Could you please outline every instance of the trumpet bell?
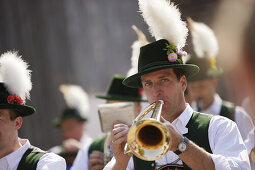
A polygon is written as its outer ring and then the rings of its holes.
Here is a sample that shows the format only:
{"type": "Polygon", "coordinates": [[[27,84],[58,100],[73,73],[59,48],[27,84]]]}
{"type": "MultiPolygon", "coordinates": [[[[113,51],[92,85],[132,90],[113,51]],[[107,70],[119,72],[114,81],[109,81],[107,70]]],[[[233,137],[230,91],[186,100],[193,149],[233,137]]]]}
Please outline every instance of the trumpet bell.
{"type": "Polygon", "coordinates": [[[165,125],[164,125],[160,122],[152,118],[147,119],[139,121],[133,125],[130,129],[127,137],[130,150],[138,157],[143,160],[152,161],[157,159],[165,155],[172,143],[170,134],[168,130],[165,125]]]}
{"type": "Polygon", "coordinates": [[[127,137],[127,142],[124,151],[125,154],[131,153],[131,152],[139,158],[148,161],[152,161],[157,159],[161,157],[166,154],[166,153],[169,149],[171,147],[172,141],[171,135],[167,128],[164,124],[160,122],[161,113],[162,111],[162,107],[164,103],[162,100],[157,100],[159,101],[154,102],[148,106],[145,110],[138,115],[134,121],[133,125],[130,128],[127,137]],[[151,117],[144,120],[142,120],[146,114],[153,110],[151,117]]]}

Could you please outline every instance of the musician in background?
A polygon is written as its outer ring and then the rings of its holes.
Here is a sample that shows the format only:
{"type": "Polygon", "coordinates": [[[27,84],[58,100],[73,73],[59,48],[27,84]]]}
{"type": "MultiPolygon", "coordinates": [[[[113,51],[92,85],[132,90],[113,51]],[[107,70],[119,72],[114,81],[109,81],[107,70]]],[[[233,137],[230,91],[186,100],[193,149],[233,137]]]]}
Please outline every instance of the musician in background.
{"type": "Polygon", "coordinates": [[[105,170],[144,169],[148,170],[161,169],[250,169],[248,154],[236,123],[222,116],[213,116],[196,112],[185,102],[184,95],[187,85],[187,79],[196,74],[199,70],[198,66],[191,64],[184,64],[182,59],[187,54],[181,50],[184,47],[188,30],[185,23],[181,20],[180,13],[175,5],[166,0],[139,0],[139,8],[152,34],[157,40],[142,47],[141,46],[138,67],[138,73],[128,77],[122,83],[129,87],[137,88],[142,87],[149,103],[159,100],[164,100],[161,114],[163,123],[164,123],[171,135],[172,143],[168,152],[160,158],[154,161],[144,161],[133,155],[124,154],[124,147],[127,141],[128,125],[120,124],[115,125],[112,132],[113,136],[111,146],[114,156],[112,160],[105,166],[105,170]]]}
{"type": "Polygon", "coordinates": [[[59,89],[63,95],[66,105],[61,114],[54,120],[54,124],[61,132],[63,139],[62,145],[56,146],[49,150],[55,153],[64,157],[67,163],[67,170],[70,169],[76,156],[78,152],[82,147],[86,148],[91,144],[92,140],[85,132],[85,127],[87,120],[87,115],[89,112],[89,104],[88,97],[87,93],[83,89],[83,88],[77,85],[61,84],[59,89]]]}
{"type": "Polygon", "coordinates": [[[188,80],[189,96],[192,100],[192,108],[197,111],[204,113],[216,115],[220,115],[228,118],[236,122],[240,132],[243,139],[245,141],[249,132],[254,126],[251,118],[242,107],[234,105],[233,103],[227,101],[223,101],[220,96],[216,92],[218,81],[218,76],[222,74],[222,69],[217,65],[216,61],[216,57],[218,54],[218,43],[213,31],[206,25],[202,23],[196,22],[188,18],[189,24],[189,28],[191,32],[194,51],[194,53],[190,59],[186,63],[190,64],[194,64],[199,66],[200,70],[198,74],[192,77],[188,80]]]}
{"type": "MultiPolygon", "coordinates": [[[[87,170],[88,168],[91,170],[99,170],[103,169],[104,165],[111,159],[112,155],[111,148],[110,150],[111,135],[109,134],[101,138],[94,140],[89,149],[89,151],[83,149],[79,151],[77,158],[74,163],[72,170],[87,170]],[[89,156],[89,163],[88,160],[88,154],[89,156]]],[[[120,75],[114,75],[110,84],[108,87],[107,94],[105,95],[100,95],[96,96],[97,98],[106,99],[106,103],[115,103],[132,102],[134,105],[134,111],[135,115],[140,113],[141,109],[140,102],[143,102],[142,97],[142,90],[138,88],[134,89],[124,86],[122,83],[125,77],[120,75]]],[[[132,75],[138,72],[137,67],[140,48],[142,46],[148,44],[148,40],[141,30],[134,25],[132,25],[132,28],[135,32],[137,36],[137,40],[133,42],[131,46],[132,50],[131,61],[131,67],[127,73],[127,77],[128,76],[132,75]]],[[[116,123],[115,121],[111,124],[116,123]]]]}
{"type": "MultiPolygon", "coordinates": [[[[88,169],[88,165],[90,170],[102,170],[107,160],[111,160],[112,157],[112,153],[110,147],[111,138],[111,134],[108,134],[100,138],[93,140],[88,150],[84,149],[80,150],[74,163],[72,170],[84,170],[88,169]]],[[[96,97],[101,99],[105,99],[107,104],[108,103],[114,103],[133,102],[134,106],[134,112],[136,115],[140,113],[141,109],[141,104],[139,103],[145,100],[142,100],[142,93],[141,89],[137,88],[130,88],[123,85],[122,82],[123,81],[125,77],[121,75],[117,75],[114,75],[108,87],[107,93],[104,95],[97,95],[96,97]]]]}

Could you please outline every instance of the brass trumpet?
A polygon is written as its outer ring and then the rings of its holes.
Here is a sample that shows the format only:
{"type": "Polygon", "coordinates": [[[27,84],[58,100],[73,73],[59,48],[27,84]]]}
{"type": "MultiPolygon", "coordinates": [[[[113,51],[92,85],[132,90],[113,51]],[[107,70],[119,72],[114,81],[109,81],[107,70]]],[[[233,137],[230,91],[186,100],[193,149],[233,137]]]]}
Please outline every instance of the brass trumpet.
{"type": "Polygon", "coordinates": [[[171,146],[172,140],[170,133],[166,126],[161,123],[160,120],[161,115],[162,107],[164,103],[162,100],[158,100],[150,105],[142,112],[137,116],[129,130],[127,137],[127,143],[124,149],[124,154],[131,153],[131,152],[139,158],[148,161],[152,161],[164,156],[171,146]],[[141,120],[144,116],[148,114],[152,109],[154,111],[153,112],[150,118],[143,120],[141,120]]]}

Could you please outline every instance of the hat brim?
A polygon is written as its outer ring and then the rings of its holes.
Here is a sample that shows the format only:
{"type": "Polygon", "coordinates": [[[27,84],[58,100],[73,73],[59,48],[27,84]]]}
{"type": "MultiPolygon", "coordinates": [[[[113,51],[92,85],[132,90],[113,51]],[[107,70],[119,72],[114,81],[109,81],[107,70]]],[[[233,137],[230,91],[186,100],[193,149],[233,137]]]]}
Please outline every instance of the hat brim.
{"type": "Polygon", "coordinates": [[[60,128],[61,123],[65,121],[66,120],[75,119],[82,122],[86,122],[89,120],[86,118],[84,118],[80,116],[68,116],[66,117],[58,117],[53,121],[53,125],[58,128],[59,126],[60,128]]]}
{"type": "Polygon", "coordinates": [[[26,105],[9,104],[0,104],[0,109],[10,109],[18,111],[20,114],[20,116],[25,117],[23,116],[28,116],[32,114],[36,111],[34,107],[26,105]]]}
{"type": "Polygon", "coordinates": [[[147,100],[137,99],[139,98],[130,97],[115,95],[106,95],[108,96],[102,95],[96,95],[96,98],[104,99],[108,100],[112,100],[125,101],[129,101],[133,102],[131,101],[135,102],[133,101],[138,102],[147,102],[147,100]]]}
{"type": "Polygon", "coordinates": [[[196,75],[191,77],[191,78],[188,79],[188,82],[194,82],[206,80],[216,78],[220,76],[221,74],[222,76],[223,70],[221,69],[218,70],[213,72],[212,74],[208,75],[204,73],[200,74],[200,73],[196,75]]]}
{"type": "Polygon", "coordinates": [[[129,87],[136,88],[142,88],[141,77],[141,76],[155,71],[171,68],[179,68],[183,70],[185,75],[187,79],[195,75],[199,72],[199,67],[193,64],[172,64],[170,65],[162,65],[151,67],[133,75],[123,80],[123,84],[129,87]]]}

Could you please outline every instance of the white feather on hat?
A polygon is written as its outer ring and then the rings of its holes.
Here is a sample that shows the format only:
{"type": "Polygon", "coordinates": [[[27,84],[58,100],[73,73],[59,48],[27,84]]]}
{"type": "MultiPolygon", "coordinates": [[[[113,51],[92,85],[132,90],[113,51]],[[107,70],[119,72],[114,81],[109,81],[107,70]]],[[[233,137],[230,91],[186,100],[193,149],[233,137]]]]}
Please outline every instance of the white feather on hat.
{"type": "Polygon", "coordinates": [[[59,86],[59,90],[62,92],[67,105],[69,108],[73,108],[78,110],[82,116],[86,117],[88,113],[90,108],[89,105],[89,101],[87,93],[83,90],[83,88],[77,85],[71,85],[63,84],[59,86]]]}
{"type": "Polygon", "coordinates": [[[189,59],[190,61],[191,56],[192,55],[188,54],[186,56],[182,58],[184,64],[186,64],[189,59]]]}
{"type": "Polygon", "coordinates": [[[194,47],[194,51],[197,56],[198,57],[202,58],[206,56],[207,57],[211,58],[215,58],[217,55],[219,51],[218,42],[216,37],[212,29],[211,29],[206,25],[204,23],[196,22],[189,18],[188,19],[189,29],[190,29],[192,37],[192,42],[194,47]]]}
{"type": "Polygon", "coordinates": [[[18,52],[12,52],[8,51],[10,52],[3,53],[0,58],[0,70],[1,80],[4,84],[10,94],[15,94],[22,98],[24,104],[26,99],[30,99],[30,90],[32,89],[31,74],[31,70],[28,69],[28,64],[23,60],[22,60],[21,56],[18,56],[18,52]]]}
{"type": "Polygon", "coordinates": [[[140,47],[141,47],[149,43],[146,37],[143,32],[134,25],[132,25],[132,29],[136,32],[138,39],[139,40],[134,41],[132,45],[131,46],[132,50],[131,63],[131,67],[129,71],[127,73],[127,77],[131,76],[132,75],[137,73],[138,71],[138,60],[140,51],[140,47]]]}
{"type": "Polygon", "coordinates": [[[165,39],[169,41],[169,43],[174,43],[180,51],[185,45],[187,36],[188,36],[188,30],[185,22],[181,20],[181,15],[179,10],[174,4],[169,1],[163,0],[139,0],[139,7],[143,17],[146,23],[148,24],[151,35],[155,37],[156,40],[163,39],[165,39]]]}

